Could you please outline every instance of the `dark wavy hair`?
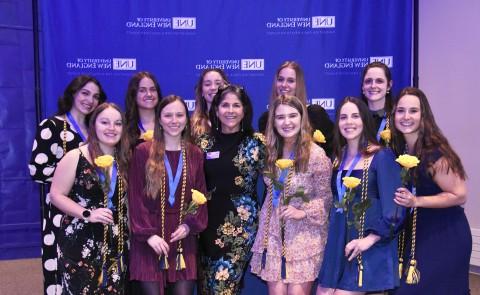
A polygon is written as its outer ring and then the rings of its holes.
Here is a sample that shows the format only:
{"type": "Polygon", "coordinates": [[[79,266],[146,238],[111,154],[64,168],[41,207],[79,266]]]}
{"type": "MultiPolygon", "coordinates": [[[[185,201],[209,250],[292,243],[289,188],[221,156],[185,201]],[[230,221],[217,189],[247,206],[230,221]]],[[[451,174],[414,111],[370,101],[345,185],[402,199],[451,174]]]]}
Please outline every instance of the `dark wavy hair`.
{"type": "Polygon", "coordinates": [[[373,119],[365,102],[360,99],[355,97],[348,96],[344,98],[344,99],[337,108],[336,113],[336,118],[334,130],[334,153],[337,159],[342,159],[342,154],[343,150],[347,143],[345,139],[340,132],[339,125],[340,113],[343,106],[347,103],[352,103],[356,105],[359,111],[360,117],[363,123],[363,127],[359,144],[359,149],[362,154],[366,156],[371,154],[377,150],[375,149],[368,149],[368,145],[373,145],[377,146],[379,145],[374,135],[373,119]]]}
{"type": "MultiPolygon", "coordinates": [[[[363,94],[363,86],[365,77],[369,69],[374,68],[381,68],[383,71],[386,77],[388,86],[391,83],[392,79],[392,75],[390,70],[388,66],[381,62],[376,61],[370,63],[363,69],[360,88],[361,98],[367,105],[368,107],[368,101],[367,97],[363,94]]],[[[393,98],[392,89],[389,90],[391,91],[387,91],[385,98],[385,104],[384,108],[387,114],[391,114],[392,109],[393,105],[393,98]]]]}
{"type": "Polygon", "coordinates": [[[181,97],[174,95],[168,95],[159,102],[155,115],[155,121],[154,138],[149,151],[149,157],[145,166],[145,175],[146,185],[145,190],[148,197],[155,199],[158,197],[160,189],[164,180],[165,166],[164,162],[165,148],[165,142],[164,135],[160,120],[162,110],[168,105],[176,101],[180,101],[184,105],[186,116],[186,125],[182,133],[182,139],[187,145],[190,141],[190,121],[188,117],[188,107],[181,97]]]}
{"type": "MultiPolygon", "coordinates": [[[[129,82],[127,90],[125,99],[126,117],[127,122],[126,125],[127,134],[130,147],[132,149],[134,148],[141,133],[141,132],[138,126],[139,119],[139,113],[137,104],[136,99],[140,81],[144,78],[148,78],[152,80],[154,84],[157,91],[159,102],[162,98],[161,89],[159,84],[157,80],[153,74],[149,72],[144,71],[136,73],[132,76],[129,82]]],[[[158,102],[155,108],[155,112],[159,111],[158,110],[159,104],[158,102]]]]}
{"type": "MultiPolygon", "coordinates": [[[[73,105],[74,99],[75,94],[80,90],[87,84],[90,82],[94,83],[99,89],[98,104],[100,105],[106,101],[107,97],[99,81],[95,78],[91,76],[87,75],[79,75],[74,78],[67,86],[64,91],[63,95],[58,99],[57,106],[57,111],[56,115],[60,116],[65,114],[70,111],[73,105]]],[[[86,118],[87,127],[88,125],[89,119],[91,115],[90,113],[86,118]]]]}
{"type": "MultiPolygon", "coordinates": [[[[404,95],[411,95],[416,96],[419,100],[420,104],[421,122],[420,122],[418,138],[414,147],[415,154],[421,161],[421,165],[426,165],[427,168],[431,168],[436,160],[432,155],[439,150],[445,159],[444,166],[440,168],[447,172],[451,170],[463,180],[467,179],[467,176],[459,156],[452,148],[440,129],[436,123],[434,116],[426,96],[422,90],[414,87],[406,87],[399,94],[393,109],[394,115],[398,104],[404,95]]],[[[406,142],[402,133],[396,127],[393,123],[391,127],[392,137],[392,145],[395,151],[398,155],[405,153],[406,142]]],[[[436,175],[434,170],[432,176],[436,175]]],[[[395,115],[393,119],[395,123],[395,115]]]]}
{"type": "Polygon", "coordinates": [[[88,146],[88,150],[90,154],[92,160],[99,156],[104,155],[100,147],[98,137],[96,132],[95,123],[100,113],[109,108],[112,108],[119,112],[121,116],[123,129],[120,140],[115,147],[115,154],[117,162],[119,168],[125,181],[124,185],[126,185],[126,181],[128,168],[128,149],[129,151],[127,136],[125,126],[125,116],[119,106],[113,103],[106,102],[101,104],[95,109],[91,115],[91,123],[88,129],[88,138],[87,142],[88,146]]]}
{"type": "Polygon", "coordinates": [[[221,123],[218,118],[216,114],[220,104],[225,98],[228,93],[232,93],[239,98],[242,104],[243,108],[244,116],[241,122],[241,128],[244,137],[247,136],[252,136],[254,132],[252,125],[253,112],[253,108],[249,97],[244,88],[240,86],[231,84],[224,88],[219,90],[212,101],[212,105],[210,109],[209,116],[211,118],[212,128],[213,126],[212,133],[217,136],[221,131],[221,123]]]}
{"type": "Polygon", "coordinates": [[[228,79],[224,71],[218,68],[213,68],[209,69],[206,69],[201,73],[196,85],[195,86],[195,109],[192,115],[191,120],[191,124],[192,136],[195,138],[201,135],[210,131],[210,125],[208,124],[209,118],[207,103],[203,97],[202,90],[203,81],[206,74],[211,72],[215,72],[219,74],[223,80],[225,84],[229,84],[228,79]]]}

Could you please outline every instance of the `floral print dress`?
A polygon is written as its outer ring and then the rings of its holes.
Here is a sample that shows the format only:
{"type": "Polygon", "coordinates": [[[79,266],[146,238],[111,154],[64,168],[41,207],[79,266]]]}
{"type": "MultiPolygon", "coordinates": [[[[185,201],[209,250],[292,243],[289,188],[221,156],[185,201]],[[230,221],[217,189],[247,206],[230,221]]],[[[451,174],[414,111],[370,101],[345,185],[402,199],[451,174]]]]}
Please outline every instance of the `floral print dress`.
{"type": "MultiPolygon", "coordinates": [[[[102,223],[90,223],[84,220],[66,215],[62,219],[58,242],[59,258],[58,266],[63,288],[63,294],[124,294],[126,279],[128,228],[126,197],[124,192],[120,198],[120,203],[118,198],[119,185],[118,180],[113,197],[113,210],[114,224],[108,228],[106,262],[103,267],[104,228],[102,223]],[[119,211],[123,211],[119,219],[119,211]],[[123,210],[119,208],[119,202],[123,210]]],[[[75,180],[69,196],[74,201],[84,207],[92,210],[104,206],[104,194],[95,169],[81,153],[80,155],[75,180]]]]}
{"type": "Polygon", "coordinates": [[[230,134],[219,134],[215,136],[203,135],[196,141],[205,153],[205,172],[208,190],[211,194],[211,199],[207,202],[208,212],[208,227],[200,236],[200,259],[199,282],[199,294],[239,294],[241,290],[241,281],[251,255],[250,250],[255,239],[258,223],[258,208],[256,192],[256,184],[259,174],[262,169],[265,156],[265,148],[260,135],[246,136],[241,132],[230,134]]]}

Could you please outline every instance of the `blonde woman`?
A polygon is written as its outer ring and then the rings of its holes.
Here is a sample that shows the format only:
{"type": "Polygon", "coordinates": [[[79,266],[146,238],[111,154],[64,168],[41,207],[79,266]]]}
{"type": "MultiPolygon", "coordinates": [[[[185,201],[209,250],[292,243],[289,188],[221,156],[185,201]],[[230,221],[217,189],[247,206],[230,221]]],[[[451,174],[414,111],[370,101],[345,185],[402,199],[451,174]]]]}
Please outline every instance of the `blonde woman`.
{"type": "Polygon", "coordinates": [[[258,274],[263,280],[267,281],[269,294],[309,294],[322,262],[327,233],[328,212],[331,206],[331,192],[330,188],[331,164],[323,149],[312,141],[308,115],[304,103],[295,96],[281,95],[271,105],[266,131],[267,151],[266,170],[273,173],[275,180],[283,183],[285,194],[273,185],[272,176],[264,176],[268,192],[266,199],[260,214],[260,225],[254,245],[252,249],[253,255],[251,262],[252,272],[258,274]],[[277,169],[275,165],[276,161],[281,158],[294,160],[294,166],[286,169],[277,169]],[[287,205],[287,197],[301,191],[304,191],[304,200],[301,196],[293,197],[287,205]]]}

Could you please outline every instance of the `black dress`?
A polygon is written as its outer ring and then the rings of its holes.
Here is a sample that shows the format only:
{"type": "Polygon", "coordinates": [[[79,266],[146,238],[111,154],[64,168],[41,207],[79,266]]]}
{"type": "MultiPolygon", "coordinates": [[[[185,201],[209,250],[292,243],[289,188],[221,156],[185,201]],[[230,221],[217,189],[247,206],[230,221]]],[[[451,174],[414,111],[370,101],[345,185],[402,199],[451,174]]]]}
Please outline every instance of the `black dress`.
{"type": "MultiPolygon", "coordinates": [[[[333,132],[334,124],[331,120],[328,114],[322,106],[316,105],[308,105],[307,110],[309,118],[309,122],[312,128],[312,131],[319,130],[324,134],[327,143],[318,143],[325,151],[328,157],[331,158],[333,150],[333,132]]],[[[258,128],[261,133],[265,133],[267,123],[268,119],[268,111],[265,111],[260,117],[258,121],[258,128]]]]}
{"type": "MultiPolygon", "coordinates": [[[[114,224],[108,227],[106,238],[107,247],[105,266],[102,248],[104,244],[104,225],[100,223],[89,223],[84,220],[65,215],[62,220],[58,238],[58,249],[59,253],[58,264],[63,290],[62,294],[124,294],[127,266],[128,262],[126,258],[128,238],[128,226],[126,200],[125,191],[119,198],[119,182],[118,179],[112,199],[114,224]]],[[[74,183],[68,197],[82,206],[92,210],[104,206],[104,194],[94,167],[80,154],[74,183]]]]}
{"type": "Polygon", "coordinates": [[[208,213],[208,225],[206,230],[200,234],[200,253],[199,294],[240,294],[242,278],[251,254],[250,249],[253,244],[257,230],[258,210],[256,191],[256,184],[259,173],[263,168],[263,163],[265,156],[265,147],[258,136],[245,136],[240,132],[230,134],[219,134],[215,136],[202,136],[196,141],[205,153],[205,172],[208,191],[213,191],[211,198],[207,203],[208,213]]]}
{"type": "MultiPolygon", "coordinates": [[[[82,139],[78,133],[72,128],[69,123],[57,117],[52,117],[42,121],[37,128],[36,135],[33,145],[31,159],[28,167],[33,180],[41,184],[47,184],[45,191],[49,191],[52,178],[57,164],[65,154],[63,148],[64,142],[67,152],[78,147],[82,143],[82,139]]],[[[51,204],[48,194],[45,198],[41,197],[42,239],[42,265],[44,280],[44,294],[57,294],[61,287],[61,281],[57,274],[57,239],[60,223],[63,213],[51,204]]]]}

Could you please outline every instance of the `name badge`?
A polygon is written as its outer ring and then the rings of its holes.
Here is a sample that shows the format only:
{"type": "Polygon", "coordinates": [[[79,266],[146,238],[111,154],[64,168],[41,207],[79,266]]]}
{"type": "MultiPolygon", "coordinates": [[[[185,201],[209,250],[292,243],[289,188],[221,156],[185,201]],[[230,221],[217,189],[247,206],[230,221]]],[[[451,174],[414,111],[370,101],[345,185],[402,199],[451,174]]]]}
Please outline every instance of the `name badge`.
{"type": "Polygon", "coordinates": [[[212,152],[207,152],[206,157],[207,160],[212,159],[218,159],[220,155],[220,151],[216,151],[212,152]]]}

